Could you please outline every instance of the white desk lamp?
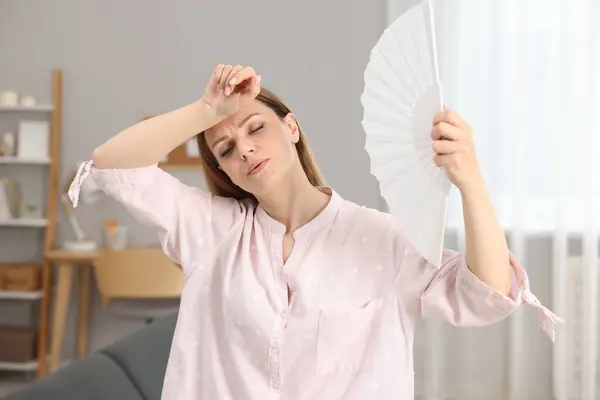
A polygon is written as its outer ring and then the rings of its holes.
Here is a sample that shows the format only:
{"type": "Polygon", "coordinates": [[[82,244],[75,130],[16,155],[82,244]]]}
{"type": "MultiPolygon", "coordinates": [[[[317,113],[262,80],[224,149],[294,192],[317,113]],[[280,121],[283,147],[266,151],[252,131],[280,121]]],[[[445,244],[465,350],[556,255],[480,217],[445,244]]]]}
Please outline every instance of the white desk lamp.
{"type": "MultiPolygon", "coordinates": [[[[68,195],[68,191],[74,179],[80,179],[77,169],[68,181],[66,186],[61,196],[63,207],[67,215],[72,229],[77,239],[63,242],[63,249],[76,252],[91,252],[97,250],[98,246],[96,242],[86,239],[86,234],[82,229],[76,217],[74,208],[68,195]]],[[[79,200],[86,204],[92,204],[97,201],[101,193],[101,189],[97,186],[92,178],[88,176],[88,179],[83,179],[80,185],[79,192],[79,200]]]]}

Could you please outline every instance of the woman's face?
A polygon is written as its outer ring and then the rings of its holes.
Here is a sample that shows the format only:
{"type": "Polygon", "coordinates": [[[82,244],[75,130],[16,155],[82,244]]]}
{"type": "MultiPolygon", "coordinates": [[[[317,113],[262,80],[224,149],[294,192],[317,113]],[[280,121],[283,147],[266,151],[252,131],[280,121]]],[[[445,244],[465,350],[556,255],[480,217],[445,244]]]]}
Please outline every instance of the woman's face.
{"type": "Polygon", "coordinates": [[[259,197],[261,192],[270,190],[280,183],[293,167],[298,158],[295,146],[299,139],[299,130],[293,115],[289,114],[282,120],[267,106],[258,100],[254,100],[233,114],[205,132],[206,143],[211,150],[221,168],[237,186],[259,197]]]}

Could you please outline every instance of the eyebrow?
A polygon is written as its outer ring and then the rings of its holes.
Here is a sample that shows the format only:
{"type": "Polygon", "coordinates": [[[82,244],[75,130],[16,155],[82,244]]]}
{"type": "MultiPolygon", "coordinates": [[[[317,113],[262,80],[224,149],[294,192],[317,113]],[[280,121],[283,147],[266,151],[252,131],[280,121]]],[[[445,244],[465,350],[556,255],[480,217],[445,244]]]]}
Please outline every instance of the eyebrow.
{"type": "Polygon", "coordinates": [[[238,124],[238,128],[240,128],[251,118],[255,116],[261,114],[257,112],[253,112],[255,113],[252,113],[246,117],[238,124]]]}
{"type": "MultiPolygon", "coordinates": [[[[257,112],[253,112],[255,113],[252,113],[243,119],[237,126],[240,128],[251,118],[255,116],[261,114],[257,112]]],[[[213,148],[219,143],[227,139],[227,137],[226,136],[222,136],[214,142],[211,147],[211,149],[215,149],[213,148]]]]}

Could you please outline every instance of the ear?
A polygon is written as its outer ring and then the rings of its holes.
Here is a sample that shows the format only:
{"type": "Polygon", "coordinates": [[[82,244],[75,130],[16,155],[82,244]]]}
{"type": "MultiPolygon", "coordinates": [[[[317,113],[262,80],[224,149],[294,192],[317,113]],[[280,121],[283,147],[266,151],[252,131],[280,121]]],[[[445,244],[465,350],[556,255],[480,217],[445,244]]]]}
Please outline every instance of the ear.
{"type": "Polygon", "coordinates": [[[284,121],[287,125],[290,130],[292,135],[292,139],[293,143],[298,143],[299,139],[300,131],[295,117],[292,113],[288,113],[284,118],[284,121]]]}

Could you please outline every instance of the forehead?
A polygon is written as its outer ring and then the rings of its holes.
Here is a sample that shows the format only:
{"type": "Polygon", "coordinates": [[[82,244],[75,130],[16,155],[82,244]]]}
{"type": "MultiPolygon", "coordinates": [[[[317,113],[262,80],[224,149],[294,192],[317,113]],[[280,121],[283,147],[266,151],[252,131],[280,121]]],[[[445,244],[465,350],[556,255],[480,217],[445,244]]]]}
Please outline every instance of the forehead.
{"type": "Polygon", "coordinates": [[[259,113],[269,118],[276,117],[275,113],[268,107],[258,100],[254,99],[253,101],[244,105],[236,112],[209,129],[205,131],[206,139],[208,143],[217,138],[222,134],[227,133],[238,128],[238,125],[246,118],[250,115],[255,113],[259,113]]]}

